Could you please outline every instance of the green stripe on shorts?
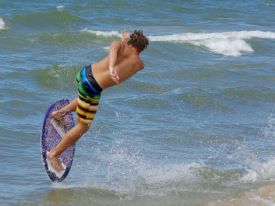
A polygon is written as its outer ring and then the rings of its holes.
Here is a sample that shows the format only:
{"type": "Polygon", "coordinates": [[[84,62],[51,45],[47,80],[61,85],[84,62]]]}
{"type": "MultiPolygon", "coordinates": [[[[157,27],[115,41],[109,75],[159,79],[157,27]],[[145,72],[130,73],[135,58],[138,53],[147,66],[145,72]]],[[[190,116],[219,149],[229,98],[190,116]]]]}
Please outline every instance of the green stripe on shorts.
{"type": "Polygon", "coordinates": [[[78,92],[84,97],[87,98],[87,97],[90,98],[95,101],[99,101],[99,100],[101,96],[100,94],[98,95],[94,95],[87,92],[86,91],[83,86],[83,84],[81,80],[81,71],[79,71],[76,76],[76,80],[78,92]]]}

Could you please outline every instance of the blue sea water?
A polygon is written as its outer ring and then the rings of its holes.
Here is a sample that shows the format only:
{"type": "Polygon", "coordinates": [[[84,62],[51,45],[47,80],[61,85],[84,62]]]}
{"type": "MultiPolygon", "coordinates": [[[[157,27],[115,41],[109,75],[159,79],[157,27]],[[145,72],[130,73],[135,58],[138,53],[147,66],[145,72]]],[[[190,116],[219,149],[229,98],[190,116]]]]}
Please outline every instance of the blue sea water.
{"type": "Polygon", "coordinates": [[[90,1],[54,1],[50,0],[16,1],[0,0],[0,201],[0,205],[188,205],[275,205],[275,161],[274,155],[275,143],[275,119],[274,115],[275,97],[275,2],[271,0],[231,1],[204,0],[172,1],[117,0],[113,1],[94,0],[90,1]],[[150,46],[141,54],[146,68],[126,82],[103,92],[100,109],[95,120],[88,133],[77,143],[75,159],[70,174],[63,183],[53,183],[48,180],[41,161],[40,146],[41,128],[44,114],[51,103],[62,98],[73,99],[76,95],[74,80],[76,72],[83,66],[97,61],[108,54],[108,48],[111,42],[119,39],[121,30],[133,31],[141,28],[150,40],[150,46]]]}

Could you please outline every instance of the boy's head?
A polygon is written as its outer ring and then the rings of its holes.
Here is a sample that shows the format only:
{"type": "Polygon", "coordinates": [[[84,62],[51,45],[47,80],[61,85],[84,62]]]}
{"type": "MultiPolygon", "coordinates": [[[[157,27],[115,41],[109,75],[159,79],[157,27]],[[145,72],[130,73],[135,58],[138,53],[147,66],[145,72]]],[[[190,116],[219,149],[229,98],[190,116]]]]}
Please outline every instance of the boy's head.
{"type": "Polygon", "coordinates": [[[132,46],[137,49],[138,52],[141,52],[148,46],[149,42],[148,38],[144,35],[142,30],[133,30],[135,31],[131,34],[130,35],[129,39],[127,43],[127,44],[132,46]]]}

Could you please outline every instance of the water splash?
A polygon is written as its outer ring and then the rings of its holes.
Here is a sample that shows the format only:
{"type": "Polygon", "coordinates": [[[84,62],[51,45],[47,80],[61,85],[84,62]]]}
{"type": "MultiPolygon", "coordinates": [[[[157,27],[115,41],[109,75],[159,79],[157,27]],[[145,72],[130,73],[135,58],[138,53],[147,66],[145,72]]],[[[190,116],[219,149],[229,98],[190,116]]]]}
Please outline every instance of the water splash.
{"type": "MultiPolygon", "coordinates": [[[[271,155],[267,161],[263,162],[261,162],[255,159],[254,160],[250,160],[248,163],[249,168],[247,169],[247,173],[241,178],[241,182],[249,183],[250,182],[256,182],[270,180],[274,181],[275,179],[275,160],[271,155]]],[[[267,144],[272,145],[274,145],[275,131],[275,119],[272,113],[267,119],[267,124],[265,128],[263,130],[263,135],[262,139],[268,142],[267,143],[267,144]]]]}
{"type": "Polygon", "coordinates": [[[242,177],[240,181],[244,183],[256,182],[260,181],[269,180],[275,180],[275,159],[272,159],[268,161],[263,163],[256,162],[252,163],[251,162],[250,169],[247,169],[247,173],[242,177]]]}

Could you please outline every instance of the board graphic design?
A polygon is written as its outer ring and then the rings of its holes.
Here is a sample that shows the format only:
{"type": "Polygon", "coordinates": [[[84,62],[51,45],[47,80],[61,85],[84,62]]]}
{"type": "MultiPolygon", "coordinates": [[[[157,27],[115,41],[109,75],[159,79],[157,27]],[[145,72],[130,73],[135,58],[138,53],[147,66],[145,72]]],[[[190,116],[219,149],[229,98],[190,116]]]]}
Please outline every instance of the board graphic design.
{"type": "Polygon", "coordinates": [[[41,150],[43,163],[48,176],[50,180],[60,182],[64,180],[69,173],[72,165],[75,150],[75,146],[73,145],[68,148],[61,154],[60,159],[62,163],[65,167],[64,171],[60,173],[57,173],[52,170],[50,166],[47,162],[46,153],[52,150],[61,140],[64,134],[74,126],[74,122],[72,113],[67,114],[64,118],[65,126],[56,121],[51,118],[51,113],[63,107],[69,103],[69,100],[65,99],[56,102],[51,105],[47,111],[44,118],[42,130],[41,141],[41,150]]]}

